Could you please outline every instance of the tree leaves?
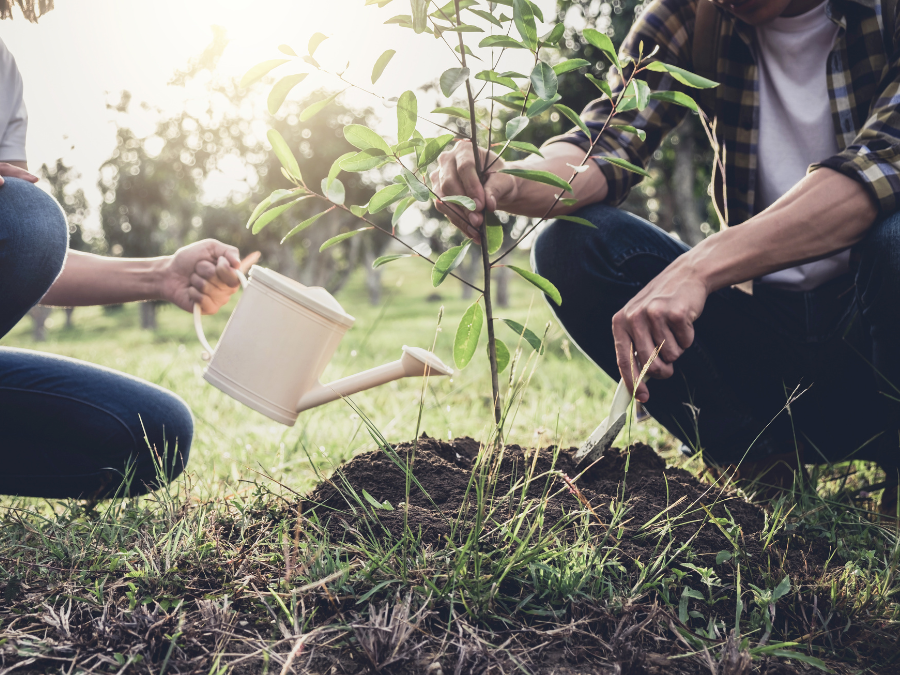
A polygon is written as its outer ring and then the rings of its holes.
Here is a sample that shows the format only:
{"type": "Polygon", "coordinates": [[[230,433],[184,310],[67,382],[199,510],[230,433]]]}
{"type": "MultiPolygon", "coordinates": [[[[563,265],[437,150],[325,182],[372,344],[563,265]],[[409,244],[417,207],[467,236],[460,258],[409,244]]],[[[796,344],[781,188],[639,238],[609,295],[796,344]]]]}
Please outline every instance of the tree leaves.
{"type": "Polygon", "coordinates": [[[279,132],[274,129],[270,129],[267,133],[267,137],[271,145],[276,156],[288,174],[298,182],[302,182],[302,178],[298,164],[296,159],[287,143],[279,132]]]}
{"type": "Polygon", "coordinates": [[[443,150],[454,138],[454,134],[445,134],[436,138],[428,140],[420,155],[418,163],[418,168],[425,168],[438,157],[443,150]]]}
{"type": "Polygon", "coordinates": [[[403,214],[416,200],[413,196],[408,196],[401,200],[394,211],[391,221],[392,227],[396,227],[403,214]]]}
{"type": "Polygon", "coordinates": [[[559,63],[553,66],[553,69],[557,76],[585,66],[590,66],[590,62],[584,59],[578,58],[574,58],[559,63]]]}
{"type": "Polygon", "coordinates": [[[531,73],[530,80],[534,91],[538,97],[544,100],[549,100],[556,96],[558,88],[558,78],[552,67],[548,64],[542,61],[538,61],[531,73]]]}
{"type": "Polygon", "coordinates": [[[646,132],[642,129],[638,129],[630,125],[618,124],[611,124],[610,127],[616,129],[630,133],[635,134],[643,142],[646,138],[646,132]]]}
{"type": "Polygon", "coordinates": [[[621,158],[612,156],[601,156],[596,157],[602,159],[633,173],[641,175],[645,177],[651,177],[651,174],[645,170],[621,158]]]}
{"type": "Polygon", "coordinates": [[[283,213],[294,206],[298,202],[308,198],[310,195],[304,195],[285,204],[272,208],[264,213],[255,220],[251,219],[252,223],[251,233],[256,234],[283,213]]]}
{"type": "Polygon", "coordinates": [[[308,44],[308,53],[310,57],[314,56],[315,52],[319,46],[324,40],[328,39],[328,37],[320,32],[315,32],[310,38],[308,44]]]}
{"type": "Polygon", "coordinates": [[[559,215],[554,217],[557,219],[572,222],[596,229],[596,225],[592,223],[586,219],[580,217],[568,215],[559,215]]]}
{"type": "Polygon", "coordinates": [[[399,98],[397,106],[398,132],[398,143],[402,143],[410,138],[415,130],[417,119],[417,100],[415,94],[411,91],[405,91],[399,98]]]}
{"type": "Polygon", "coordinates": [[[487,11],[475,9],[468,9],[473,13],[496,26],[502,28],[503,26],[501,22],[495,17],[487,11]]]}
{"type": "Polygon", "coordinates": [[[644,80],[634,79],[624,93],[624,97],[628,97],[629,95],[633,95],[635,99],[635,106],[638,110],[642,110],[647,106],[651,92],[649,86],[644,80]]]}
{"type": "Polygon", "coordinates": [[[460,205],[461,206],[470,211],[474,211],[476,208],[476,202],[471,198],[467,196],[457,195],[450,196],[441,198],[441,201],[460,205]]]}
{"type": "Polygon", "coordinates": [[[390,147],[382,137],[374,131],[363,125],[355,124],[350,124],[343,127],[343,133],[346,140],[352,145],[361,150],[377,149],[386,154],[391,154],[392,152],[390,147]]]}
{"type": "Polygon", "coordinates": [[[412,16],[412,26],[416,34],[424,32],[427,28],[427,9],[429,0],[410,0],[412,16]]]}
{"type": "Polygon", "coordinates": [[[539,155],[537,156],[543,157],[543,156],[538,147],[530,143],[517,141],[509,141],[509,147],[525,153],[539,155]]]}
{"type": "Polygon", "coordinates": [[[357,154],[351,151],[340,156],[334,161],[329,171],[327,178],[327,183],[330,184],[339,174],[342,168],[341,163],[357,154]]]}
{"type": "Polygon", "coordinates": [[[649,99],[654,100],[661,100],[685,107],[695,112],[699,112],[699,107],[693,98],[681,92],[673,91],[658,91],[650,94],[649,99]]]}
{"type": "Polygon", "coordinates": [[[554,301],[560,307],[562,300],[560,293],[550,281],[538,274],[512,265],[507,265],[508,268],[511,269],[538,288],[554,301]]]}
{"type": "Polygon", "coordinates": [[[608,99],[612,100],[613,99],[611,88],[607,81],[599,79],[590,73],[588,73],[584,76],[595,85],[600,91],[606,95],[608,99]]]}
{"type": "Polygon", "coordinates": [[[523,42],[530,51],[537,51],[537,37],[535,19],[531,3],[526,0],[513,0],[513,8],[514,22],[523,42]]]}
{"type": "MultiPolygon", "coordinates": [[[[510,352],[507,346],[499,339],[495,338],[494,342],[495,348],[495,353],[497,361],[497,369],[498,373],[503,372],[509,364],[510,360],[510,352]]],[[[488,358],[490,358],[490,347],[488,343],[486,347],[488,358]]]]}
{"type": "Polygon", "coordinates": [[[471,245],[471,240],[467,240],[464,244],[450,248],[439,256],[432,268],[432,283],[434,287],[438,287],[445,280],[448,275],[462,263],[471,245]]]}
{"type": "Polygon", "coordinates": [[[592,138],[591,134],[586,124],[581,117],[572,109],[562,104],[556,104],[555,108],[576,125],[586,135],[589,140],[592,138]]]}
{"type": "Polygon", "coordinates": [[[452,68],[445,71],[440,77],[440,88],[445,97],[450,97],[454,91],[468,79],[470,72],[469,68],[452,68]]]}
{"type": "Polygon", "coordinates": [[[292,195],[297,195],[298,189],[279,189],[274,191],[256,206],[245,227],[250,228],[255,221],[272,205],[292,195]]]}
{"type": "Polygon", "coordinates": [[[443,114],[458,117],[465,119],[469,119],[469,112],[459,107],[440,107],[433,110],[432,113],[437,114],[443,114]]]}
{"type": "Polygon", "coordinates": [[[307,73],[299,73],[301,74],[290,75],[283,78],[276,83],[272,88],[269,94],[267,101],[268,110],[271,115],[275,115],[280,108],[290,91],[307,77],[307,73]]]}
{"type": "Polygon", "coordinates": [[[515,169],[501,169],[498,173],[505,173],[528,180],[542,183],[563,189],[570,192],[574,191],[568,182],[557,176],[546,171],[537,170],[515,169]]]}
{"type": "Polygon", "coordinates": [[[343,233],[329,239],[320,246],[319,251],[320,253],[333,246],[362,232],[373,229],[371,226],[357,229],[349,232],[343,233]]]}
{"type": "Polygon", "coordinates": [[[427,202],[431,197],[431,193],[426,185],[423,184],[414,174],[404,167],[401,174],[404,181],[415,199],[420,202],[427,202]]]}
{"type": "Polygon", "coordinates": [[[504,236],[503,227],[498,225],[490,225],[486,227],[487,233],[487,239],[488,253],[491,255],[499,251],[503,244],[504,236]]]}
{"type": "Polygon", "coordinates": [[[272,59],[260,63],[252,67],[245,73],[240,82],[240,87],[246,87],[262,78],[272,70],[281,65],[290,61],[290,59],[272,59]]]}
{"type": "Polygon", "coordinates": [[[373,68],[371,79],[373,85],[380,77],[388,64],[397,51],[392,49],[388,49],[378,58],[373,68]]]}
{"type": "Polygon", "coordinates": [[[288,233],[281,241],[281,245],[288,239],[292,237],[296,234],[310,226],[327,213],[334,207],[332,207],[324,211],[319,213],[305,220],[296,226],[291,230],[288,233]]]}
{"type": "Polygon", "coordinates": [[[526,114],[529,118],[536,117],[547,110],[563,98],[558,93],[550,99],[541,99],[536,97],[534,101],[528,106],[526,114]]]}
{"type": "Polygon", "coordinates": [[[526,45],[514,39],[504,35],[493,35],[485,38],[479,43],[479,48],[491,48],[495,47],[502,48],[506,48],[527,49],[526,45]]]}
{"type": "Polygon", "coordinates": [[[381,150],[375,149],[370,149],[353,154],[349,158],[342,160],[340,166],[342,170],[350,172],[360,172],[379,167],[389,162],[392,158],[384,154],[381,150]]]}
{"type": "Polygon", "coordinates": [[[322,179],[321,185],[323,193],[332,203],[340,205],[344,204],[346,194],[344,185],[339,179],[335,178],[330,180],[327,177],[322,179]]]}
{"type": "Polygon", "coordinates": [[[511,78],[502,76],[492,70],[484,70],[475,75],[475,78],[481,80],[501,85],[516,91],[519,89],[518,84],[511,78]]]}
{"type": "Polygon", "coordinates": [[[719,86],[719,83],[697,75],[679,67],[663,63],[659,61],[653,61],[645,66],[647,70],[658,72],[666,72],[670,74],[679,82],[687,86],[700,89],[713,88],[719,86]]]}
{"type": "Polygon", "coordinates": [[[534,350],[541,354],[543,350],[543,344],[541,338],[522,324],[510,319],[501,318],[500,320],[504,323],[517,335],[523,338],[528,345],[534,350]]]}
{"type": "Polygon", "coordinates": [[[406,184],[402,183],[394,183],[376,192],[370,200],[368,209],[370,213],[374,214],[382,210],[408,193],[408,188],[406,184]]]}
{"type": "Polygon", "coordinates": [[[376,269],[381,266],[398,259],[412,257],[411,254],[391,254],[376,258],[372,264],[372,269],[376,269]]]}
{"type": "Polygon", "coordinates": [[[583,31],[583,37],[593,46],[601,50],[608,59],[613,64],[621,70],[621,64],[611,39],[605,34],[593,29],[588,28],[583,31]]]}
{"type": "Polygon", "coordinates": [[[530,120],[525,116],[519,116],[509,120],[506,125],[506,136],[507,140],[512,140],[528,126],[530,120]]]}
{"type": "Polygon", "coordinates": [[[483,325],[484,313],[479,302],[475,302],[464,313],[456,332],[453,351],[454,359],[457,368],[462,369],[468,365],[474,355],[483,325]]]}
{"type": "Polygon", "coordinates": [[[341,92],[336,92],[336,93],[324,99],[310,105],[302,111],[299,117],[299,121],[306,121],[310,119],[314,116],[335,99],[341,92]]]}

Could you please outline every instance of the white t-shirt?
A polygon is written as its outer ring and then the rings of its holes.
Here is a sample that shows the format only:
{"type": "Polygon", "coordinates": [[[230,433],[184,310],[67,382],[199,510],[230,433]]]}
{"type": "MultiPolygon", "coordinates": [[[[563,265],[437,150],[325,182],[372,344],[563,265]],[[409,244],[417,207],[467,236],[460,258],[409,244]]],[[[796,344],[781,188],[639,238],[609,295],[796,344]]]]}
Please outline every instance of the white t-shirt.
{"type": "Polygon", "coordinates": [[[14,58],[0,38],[0,161],[26,161],[25,145],[27,122],[27,114],[23,96],[23,82],[14,58]]]}
{"type": "MultiPolygon", "coordinates": [[[[757,210],[769,207],[805,176],[810,165],[838,153],[828,91],[826,65],[839,28],[826,16],[824,3],[800,16],[780,17],[756,29],[756,49],[759,68],[759,137],[757,183],[757,210]]],[[[808,291],[848,270],[849,254],[849,249],[828,258],[779,271],[760,278],[758,282],[792,290],[808,291]]]]}

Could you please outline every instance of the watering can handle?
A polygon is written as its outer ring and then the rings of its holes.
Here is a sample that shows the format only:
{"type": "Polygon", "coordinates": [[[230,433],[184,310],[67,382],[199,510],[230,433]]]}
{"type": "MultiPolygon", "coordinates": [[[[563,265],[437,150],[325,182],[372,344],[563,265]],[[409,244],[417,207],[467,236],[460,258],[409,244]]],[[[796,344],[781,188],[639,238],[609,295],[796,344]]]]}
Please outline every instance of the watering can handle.
{"type": "MultiPolygon", "coordinates": [[[[205,361],[209,361],[212,357],[214,350],[206,339],[202,326],[202,312],[199,304],[195,303],[193,306],[193,315],[195,331],[198,339],[205,351],[201,354],[201,358],[205,361]]],[[[239,269],[234,269],[240,281],[243,290],[247,287],[248,281],[244,273],[239,269]]]]}

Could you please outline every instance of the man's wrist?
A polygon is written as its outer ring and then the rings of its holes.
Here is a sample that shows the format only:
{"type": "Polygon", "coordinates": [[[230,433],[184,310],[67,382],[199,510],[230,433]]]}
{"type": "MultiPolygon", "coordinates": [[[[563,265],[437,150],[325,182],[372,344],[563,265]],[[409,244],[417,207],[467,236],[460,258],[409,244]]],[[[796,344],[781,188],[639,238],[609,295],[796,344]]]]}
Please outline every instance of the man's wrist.
{"type": "Polygon", "coordinates": [[[146,265],[146,269],[143,272],[144,280],[148,287],[149,300],[167,300],[166,293],[166,281],[170,274],[172,260],[172,256],[162,256],[160,257],[147,259],[143,261],[146,265]]]}

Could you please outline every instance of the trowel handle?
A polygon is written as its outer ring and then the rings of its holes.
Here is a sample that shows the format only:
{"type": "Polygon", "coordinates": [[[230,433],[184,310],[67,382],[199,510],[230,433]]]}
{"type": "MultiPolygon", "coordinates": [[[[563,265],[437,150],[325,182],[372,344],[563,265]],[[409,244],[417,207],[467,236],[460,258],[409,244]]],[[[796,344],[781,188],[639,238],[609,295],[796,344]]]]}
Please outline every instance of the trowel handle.
{"type": "MultiPolygon", "coordinates": [[[[205,361],[209,361],[212,357],[214,350],[206,339],[202,326],[202,312],[199,304],[195,303],[193,306],[193,317],[195,330],[198,340],[205,351],[201,354],[201,358],[205,361]]],[[[239,269],[234,269],[240,281],[242,289],[246,288],[248,281],[244,273],[239,269]]]]}

